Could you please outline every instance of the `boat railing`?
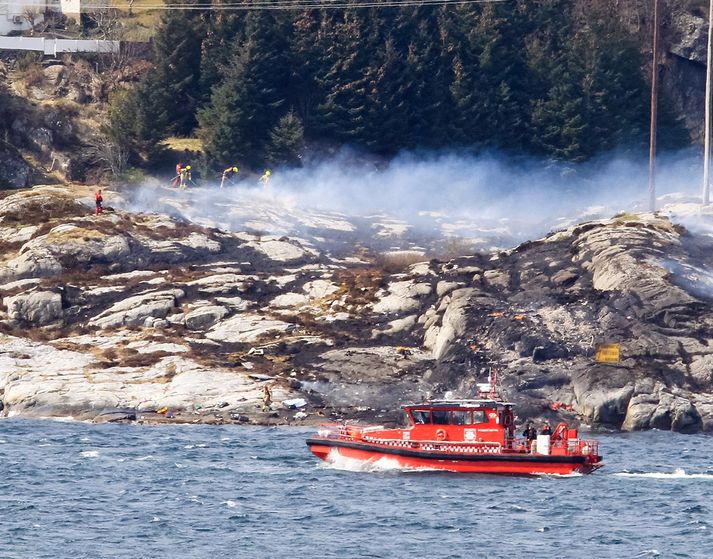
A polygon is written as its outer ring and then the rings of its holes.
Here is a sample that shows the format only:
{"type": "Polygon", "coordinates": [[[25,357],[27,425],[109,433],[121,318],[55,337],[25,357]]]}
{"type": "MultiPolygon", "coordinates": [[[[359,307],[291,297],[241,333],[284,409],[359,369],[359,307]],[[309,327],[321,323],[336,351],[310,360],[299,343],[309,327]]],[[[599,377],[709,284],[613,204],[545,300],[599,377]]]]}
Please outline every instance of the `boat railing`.
{"type": "Polygon", "coordinates": [[[360,441],[366,433],[383,430],[384,426],[367,426],[369,427],[349,424],[324,424],[319,426],[318,431],[318,435],[325,438],[336,439],[360,441]]]}
{"type": "Polygon", "coordinates": [[[502,449],[502,445],[497,442],[475,441],[430,440],[421,439],[417,440],[373,437],[367,434],[362,437],[362,441],[383,446],[404,448],[416,450],[462,453],[485,454],[491,454],[500,453],[502,449]]]}
{"type": "MultiPolygon", "coordinates": [[[[569,455],[599,455],[599,445],[597,441],[584,439],[563,439],[561,438],[550,442],[550,453],[569,455]]],[[[536,441],[522,438],[515,438],[506,440],[505,447],[506,451],[515,452],[527,452],[525,453],[535,452],[536,446],[536,441]]]]}

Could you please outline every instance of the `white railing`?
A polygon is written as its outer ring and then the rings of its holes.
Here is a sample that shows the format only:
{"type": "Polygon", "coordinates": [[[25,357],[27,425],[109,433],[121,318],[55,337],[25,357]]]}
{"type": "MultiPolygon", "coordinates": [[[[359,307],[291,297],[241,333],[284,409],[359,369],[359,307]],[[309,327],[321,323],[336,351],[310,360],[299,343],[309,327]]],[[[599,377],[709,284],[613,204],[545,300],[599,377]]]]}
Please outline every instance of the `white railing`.
{"type": "Polygon", "coordinates": [[[120,41],[104,40],[59,39],[40,37],[16,37],[0,36],[0,50],[13,50],[36,51],[42,52],[46,55],[51,55],[55,56],[59,53],[68,52],[86,52],[109,53],[118,53],[120,49],[120,41]]]}

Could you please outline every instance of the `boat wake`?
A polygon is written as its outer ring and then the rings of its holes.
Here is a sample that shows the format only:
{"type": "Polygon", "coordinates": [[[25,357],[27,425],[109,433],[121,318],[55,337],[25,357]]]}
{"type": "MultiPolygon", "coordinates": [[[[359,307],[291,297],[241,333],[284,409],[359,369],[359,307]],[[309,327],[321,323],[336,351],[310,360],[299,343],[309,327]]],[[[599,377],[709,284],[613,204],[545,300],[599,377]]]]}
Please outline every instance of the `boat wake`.
{"type": "Polygon", "coordinates": [[[342,456],[336,449],[332,449],[329,454],[326,461],[321,464],[324,467],[341,470],[355,472],[391,472],[406,471],[410,472],[419,471],[436,471],[431,468],[415,468],[402,466],[396,459],[383,457],[375,460],[364,460],[342,456]]]}
{"type": "Polygon", "coordinates": [[[553,473],[535,473],[531,474],[536,477],[555,478],[571,478],[582,477],[585,475],[580,472],[573,472],[565,474],[553,473]]]}
{"type": "Polygon", "coordinates": [[[671,472],[619,472],[612,474],[619,477],[634,478],[670,479],[698,479],[713,480],[713,474],[707,473],[687,473],[683,468],[678,468],[671,472]]]}

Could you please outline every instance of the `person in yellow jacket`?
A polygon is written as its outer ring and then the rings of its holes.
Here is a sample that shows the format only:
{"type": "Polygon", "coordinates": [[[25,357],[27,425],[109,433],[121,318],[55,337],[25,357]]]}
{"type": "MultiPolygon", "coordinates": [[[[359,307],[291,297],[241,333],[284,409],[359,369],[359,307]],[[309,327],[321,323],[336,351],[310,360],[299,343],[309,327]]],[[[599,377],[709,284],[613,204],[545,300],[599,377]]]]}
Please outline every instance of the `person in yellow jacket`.
{"type": "Polygon", "coordinates": [[[188,182],[191,181],[191,165],[187,165],[181,169],[180,178],[180,189],[186,189],[188,182]]]}
{"type": "Polygon", "coordinates": [[[262,411],[270,411],[271,407],[272,399],[272,394],[270,386],[266,383],[263,387],[263,402],[262,411]]]}
{"type": "Polygon", "coordinates": [[[224,187],[226,180],[232,181],[239,171],[238,166],[230,166],[224,170],[222,175],[220,187],[222,189],[224,187]]]}
{"type": "Polygon", "coordinates": [[[262,186],[267,187],[269,183],[271,175],[271,171],[267,168],[264,173],[260,178],[259,181],[264,185],[262,186]]]}

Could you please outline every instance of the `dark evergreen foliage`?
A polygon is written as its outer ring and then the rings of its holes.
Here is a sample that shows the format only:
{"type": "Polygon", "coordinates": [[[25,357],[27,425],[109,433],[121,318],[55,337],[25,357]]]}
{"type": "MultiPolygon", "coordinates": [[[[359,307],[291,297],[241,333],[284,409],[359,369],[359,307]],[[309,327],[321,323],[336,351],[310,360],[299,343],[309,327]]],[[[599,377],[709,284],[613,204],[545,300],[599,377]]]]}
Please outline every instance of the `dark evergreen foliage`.
{"type": "MultiPolygon", "coordinates": [[[[149,118],[144,125],[154,128],[156,134],[163,136],[170,134],[179,135],[189,135],[196,125],[196,113],[201,98],[200,82],[201,44],[206,30],[199,11],[187,10],[166,10],[162,16],[160,26],[154,39],[154,54],[155,68],[140,84],[141,94],[134,98],[139,111],[149,118]]],[[[177,0],[169,0],[167,4],[177,3],[177,0]]]]}
{"type": "Polygon", "coordinates": [[[269,11],[256,11],[247,13],[244,23],[247,40],[233,40],[234,51],[223,71],[222,81],[214,87],[208,104],[198,112],[199,136],[203,139],[207,168],[218,170],[226,160],[243,162],[252,165],[260,165],[270,143],[270,133],[285,111],[289,72],[288,48],[284,34],[279,32],[280,23],[269,11]]]}
{"type": "MultiPolygon", "coordinates": [[[[299,12],[255,11],[167,12],[156,39],[156,69],[139,87],[139,93],[130,97],[136,120],[129,127],[144,147],[163,135],[197,133],[203,139],[208,167],[218,169],[228,160],[261,167],[266,161],[295,163],[304,141],[319,144],[353,144],[387,156],[405,148],[493,148],[579,162],[611,149],[640,149],[648,142],[648,88],[639,49],[609,11],[571,0],[514,0],[508,3],[377,8],[312,9],[299,12]]],[[[663,102],[660,145],[668,147],[684,140],[681,128],[663,102]]]]}
{"type": "Polygon", "coordinates": [[[280,165],[299,166],[304,146],[304,129],[300,120],[294,112],[290,111],[281,118],[275,127],[270,133],[270,141],[267,151],[267,158],[268,162],[274,165],[280,165]]]}

